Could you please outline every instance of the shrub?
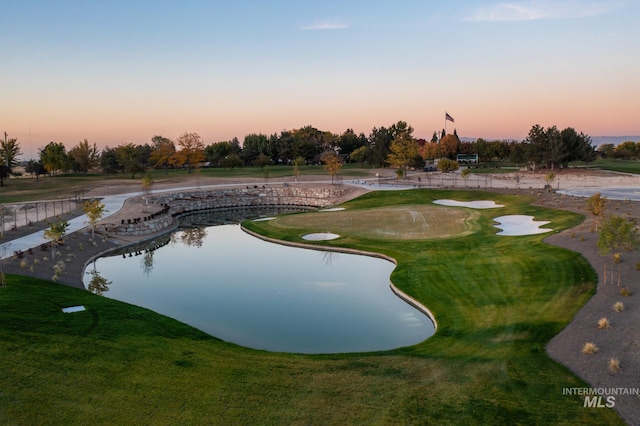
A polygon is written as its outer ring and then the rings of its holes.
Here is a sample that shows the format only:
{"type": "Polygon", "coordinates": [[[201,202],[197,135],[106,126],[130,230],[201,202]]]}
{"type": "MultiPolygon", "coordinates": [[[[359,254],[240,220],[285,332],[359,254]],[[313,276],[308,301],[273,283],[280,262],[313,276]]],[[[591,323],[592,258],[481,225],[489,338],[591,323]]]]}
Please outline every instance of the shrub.
{"type": "Polygon", "coordinates": [[[586,342],[582,349],[582,353],[588,354],[592,354],[598,351],[599,349],[595,344],[591,342],[586,342]]]}
{"type": "Polygon", "coordinates": [[[579,238],[580,241],[585,241],[585,238],[582,234],[579,238]]]}
{"type": "Polygon", "coordinates": [[[20,268],[26,268],[28,264],[26,260],[24,259],[22,260],[21,260],[20,264],[20,268]]]}
{"type": "Polygon", "coordinates": [[[615,358],[611,358],[609,361],[609,370],[613,372],[616,372],[620,370],[621,369],[620,367],[619,360],[615,358]]]}
{"type": "Polygon", "coordinates": [[[638,264],[637,262],[635,266],[636,270],[640,270],[640,262],[638,264]]]}
{"type": "Polygon", "coordinates": [[[624,309],[624,305],[623,303],[618,301],[613,305],[613,309],[617,312],[622,312],[624,309]]]}
{"type": "Polygon", "coordinates": [[[621,259],[621,253],[614,253],[613,256],[613,260],[616,264],[620,263],[621,259]]]}
{"type": "Polygon", "coordinates": [[[630,289],[626,287],[622,287],[620,290],[620,295],[627,297],[631,295],[632,293],[630,289]]]}
{"type": "Polygon", "coordinates": [[[605,316],[598,321],[598,328],[601,329],[608,329],[610,328],[610,324],[607,318],[605,316]]]}

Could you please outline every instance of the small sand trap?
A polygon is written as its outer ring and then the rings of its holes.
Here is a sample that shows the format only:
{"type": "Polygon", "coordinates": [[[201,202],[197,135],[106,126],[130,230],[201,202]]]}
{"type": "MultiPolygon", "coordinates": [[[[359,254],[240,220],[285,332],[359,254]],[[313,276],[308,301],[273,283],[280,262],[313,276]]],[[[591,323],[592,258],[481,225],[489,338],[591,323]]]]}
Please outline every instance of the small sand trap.
{"type": "Polygon", "coordinates": [[[346,209],[343,207],[336,207],[334,208],[330,208],[318,210],[318,211],[323,212],[329,212],[342,211],[346,209]]]}
{"type": "Polygon", "coordinates": [[[307,234],[302,237],[304,240],[313,241],[323,241],[332,240],[340,237],[340,235],[332,233],[314,233],[310,234],[307,234]]]}
{"type": "Polygon", "coordinates": [[[500,224],[494,226],[503,230],[496,235],[507,236],[519,236],[540,234],[553,231],[550,229],[544,229],[539,227],[541,226],[550,223],[549,221],[534,221],[534,216],[522,215],[508,215],[494,218],[494,220],[500,224]]]}
{"type": "Polygon", "coordinates": [[[65,313],[70,313],[84,311],[85,309],[86,308],[82,305],[78,305],[80,306],[75,306],[64,308],[62,308],[62,312],[65,313]]]}
{"type": "Polygon", "coordinates": [[[460,207],[465,207],[477,209],[484,209],[497,208],[504,207],[504,205],[496,204],[495,201],[488,200],[472,201],[460,201],[448,199],[434,200],[433,203],[438,205],[460,207]]]}
{"type": "Polygon", "coordinates": [[[274,217],[266,217],[262,218],[254,219],[253,222],[266,221],[273,220],[276,218],[274,217]]]}

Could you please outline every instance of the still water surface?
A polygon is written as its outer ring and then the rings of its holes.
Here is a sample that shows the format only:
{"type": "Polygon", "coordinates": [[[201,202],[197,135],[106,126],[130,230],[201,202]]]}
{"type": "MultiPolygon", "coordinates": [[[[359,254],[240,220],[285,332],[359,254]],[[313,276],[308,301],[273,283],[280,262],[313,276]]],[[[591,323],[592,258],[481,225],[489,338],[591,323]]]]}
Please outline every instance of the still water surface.
{"type": "MultiPolygon", "coordinates": [[[[419,343],[434,334],[434,326],[429,318],[394,295],[389,286],[389,277],[394,267],[390,262],[372,257],[295,248],[266,242],[243,232],[238,224],[200,226],[192,220],[189,229],[181,229],[159,241],[151,242],[130,252],[98,259],[94,265],[97,272],[111,282],[104,296],[147,308],[182,321],[221,339],[251,348],[294,353],[334,353],[385,350],[419,343]]],[[[89,265],[84,285],[89,287],[93,265],[89,265]]]]}

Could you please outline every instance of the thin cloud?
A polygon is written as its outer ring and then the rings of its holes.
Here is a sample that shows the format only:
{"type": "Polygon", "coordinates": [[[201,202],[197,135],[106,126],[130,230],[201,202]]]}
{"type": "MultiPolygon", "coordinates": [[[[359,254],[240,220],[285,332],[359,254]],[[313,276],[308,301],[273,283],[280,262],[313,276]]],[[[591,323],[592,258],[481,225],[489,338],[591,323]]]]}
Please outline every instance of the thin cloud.
{"type": "Polygon", "coordinates": [[[465,19],[468,21],[483,22],[518,21],[525,21],[547,19],[565,19],[580,18],[596,16],[603,14],[610,10],[614,5],[610,2],[589,2],[572,0],[556,1],[544,1],[527,0],[516,2],[507,2],[484,7],[479,9],[471,16],[465,19]]]}
{"type": "Polygon", "coordinates": [[[307,26],[300,27],[301,30],[309,30],[313,31],[324,30],[337,30],[344,29],[348,28],[348,25],[340,22],[326,21],[317,21],[312,24],[307,26]]]}

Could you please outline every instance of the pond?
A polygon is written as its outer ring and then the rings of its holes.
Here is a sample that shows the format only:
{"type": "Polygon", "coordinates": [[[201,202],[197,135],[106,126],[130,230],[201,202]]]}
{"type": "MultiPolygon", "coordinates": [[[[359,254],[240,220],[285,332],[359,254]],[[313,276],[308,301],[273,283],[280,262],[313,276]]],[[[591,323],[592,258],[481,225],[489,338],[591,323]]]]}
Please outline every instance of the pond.
{"type": "Polygon", "coordinates": [[[220,213],[199,214],[181,218],[181,228],[171,234],[131,249],[98,259],[86,269],[85,286],[104,296],[143,307],[184,322],[220,339],[251,348],[271,351],[301,353],[336,353],[386,350],[416,344],[433,335],[435,326],[428,317],[396,296],[390,289],[389,278],[395,266],[388,261],[373,257],[296,248],[267,242],[245,233],[230,216],[220,217],[220,213]],[[92,270],[112,283],[99,289],[91,288],[92,270]]]}

